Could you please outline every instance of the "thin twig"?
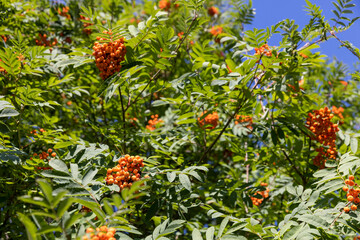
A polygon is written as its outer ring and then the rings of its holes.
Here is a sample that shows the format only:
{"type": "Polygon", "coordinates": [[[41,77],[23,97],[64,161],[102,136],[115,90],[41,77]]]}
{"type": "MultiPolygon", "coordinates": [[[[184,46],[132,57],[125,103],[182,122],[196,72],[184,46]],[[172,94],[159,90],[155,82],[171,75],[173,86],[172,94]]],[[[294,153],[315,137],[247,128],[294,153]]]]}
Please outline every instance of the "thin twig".
{"type": "MultiPolygon", "coordinates": [[[[341,216],[344,211],[344,208],[340,213],[332,222],[328,229],[332,228],[332,227],[340,216],[341,216]]],[[[346,205],[346,207],[350,205],[351,203],[352,202],[348,202],[346,205]]]]}
{"type": "Polygon", "coordinates": [[[335,35],[334,31],[330,31],[330,34],[337,40],[342,44],[354,55],[359,59],[360,59],[360,55],[355,52],[354,50],[341,40],[335,35]]]}

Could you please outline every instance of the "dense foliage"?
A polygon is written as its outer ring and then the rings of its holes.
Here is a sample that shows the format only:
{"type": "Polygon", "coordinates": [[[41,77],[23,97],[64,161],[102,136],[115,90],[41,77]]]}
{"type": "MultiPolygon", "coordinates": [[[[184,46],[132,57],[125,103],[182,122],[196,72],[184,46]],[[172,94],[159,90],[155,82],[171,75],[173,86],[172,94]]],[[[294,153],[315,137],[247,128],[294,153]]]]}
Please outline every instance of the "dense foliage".
{"type": "Polygon", "coordinates": [[[286,19],[266,29],[248,29],[255,15],[251,2],[231,1],[178,0],[142,1],[110,0],[27,1],[4,0],[0,6],[1,27],[0,62],[0,239],[159,239],[354,239],[360,231],[359,195],[360,191],[358,138],[360,134],[360,72],[355,68],[352,72],[341,62],[329,60],[315,49],[329,39],[336,39],[346,52],[360,58],[359,49],[337,36],[340,31],[351,31],[351,26],[358,18],[352,18],[352,0],[336,0],[332,19],[325,18],[320,7],[306,0],[304,17],[308,17],[308,24],[302,29],[292,20],[286,19]],[[268,41],[274,37],[282,39],[277,46],[268,45],[268,41]]]}

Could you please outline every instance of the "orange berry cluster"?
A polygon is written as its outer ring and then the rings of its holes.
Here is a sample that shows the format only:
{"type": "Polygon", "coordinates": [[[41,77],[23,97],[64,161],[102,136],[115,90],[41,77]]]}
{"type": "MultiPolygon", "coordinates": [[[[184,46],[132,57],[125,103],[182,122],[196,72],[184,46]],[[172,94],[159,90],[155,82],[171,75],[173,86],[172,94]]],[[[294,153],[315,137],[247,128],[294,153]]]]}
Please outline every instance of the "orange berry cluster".
{"type": "Polygon", "coordinates": [[[357,206],[360,202],[359,193],[360,195],[360,189],[354,181],[354,176],[352,175],[350,175],[348,179],[345,180],[345,184],[347,184],[343,187],[343,191],[347,192],[346,196],[349,203],[347,205],[351,204],[352,201],[353,203],[350,208],[348,206],[344,207],[344,211],[347,212],[351,211],[350,210],[354,211],[357,210],[357,206]],[[355,187],[356,185],[356,189],[355,187]]]}
{"type": "Polygon", "coordinates": [[[92,228],[91,227],[86,229],[86,234],[88,235],[83,236],[82,240],[116,240],[115,236],[114,238],[116,231],[116,229],[112,227],[108,228],[107,226],[101,226],[100,228],[96,228],[95,230],[92,228]]]}
{"type": "Polygon", "coordinates": [[[252,126],[251,126],[253,123],[252,117],[250,116],[238,115],[235,117],[236,119],[235,123],[236,125],[240,123],[248,122],[248,124],[246,126],[247,128],[252,129],[252,126]]]}
{"type": "Polygon", "coordinates": [[[272,56],[272,52],[269,47],[268,44],[265,44],[263,45],[259,48],[255,48],[255,55],[261,55],[263,54],[269,57],[272,56]]]}
{"type": "Polygon", "coordinates": [[[207,111],[204,111],[200,116],[198,119],[198,120],[200,127],[203,127],[205,125],[213,125],[206,128],[207,129],[213,129],[218,125],[219,117],[217,112],[215,112],[208,114],[205,118],[201,120],[201,118],[205,113],[206,115],[207,111]]]}
{"type": "Polygon", "coordinates": [[[184,34],[184,32],[179,32],[177,35],[179,38],[181,40],[184,34]]]}
{"type": "MultiPolygon", "coordinates": [[[[91,29],[87,29],[87,27],[93,25],[92,23],[83,23],[83,28],[84,26],[83,32],[88,35],[90,35],[92,31],[91,29]]],[[[91,19],[82,15],[80,15],[80,19],[82,19],[88,21],[91,19]]]]}
{"type": "Polygon", "coordinates": [[[326,151],[322,146],[314,150],[318,152],[318,154],[313,160],[314,165],[324,169],[326,160],[324,157],[332,159],[336,159],[337,152],[335,144],[336,138],[336,134],[339,130],[338,125],[331,122],[331,120],[334,116],[329,109],[326,107],[319,110],[314,110],[313,113],[308,113],[307,124],[308,129],[316,135],[311,138],[326,146],[330,146],[326,151]]]}
{"type": "Polygon", "coordinates": [[[41,46],[48,47],[46,46],[50,47],[56,45],[58,41],[56,40],[58,39],[54,38],[53,41],[49,41],[46,34],[40,34],[39,32],[39,39],[35,39],[36,45],[41,46]]]}
{"type": "Polygon", "coordinates": [[[262,204],[260,203],[262,203],[264,199],[269,197],[269,191],[270,191],[268,187],[267,188],[268,184],[267,183],[263,183],[263,181],[260,185],[264,187],[267,187],[265,191],[257,191],[255,195],[259,194],[260,195],[264,198],[261,199],[253,197],[251,197],[251,198],[253,205],[258,206],[262,204]]]}
{"type": "Polygon", "coordinates": [[[128,119],[129,121],[132,126],[136,126],[136,122],[139,120],[135,117],[131,117],[130,113],[127,113],[125,117],[126,117],[127,121],[128,119]]]}
{"type": "Polygon", "coordinates": [[[170,9],[171,5],[171,4],[170,0],[160,0],[159,3],[159,8],[163,10],[167,10],[166,11],[170,9]]]}
{"type": "Polygon", "coordinates": [[[219,26],[213,26],[210,31],[210,32],[215,38],[215,42],[220,43],[220,39],[218,37],[217,39],[218,35],[219,35],[223,32],[223,28],[219,26]]]}
{"type": "MultiPolygon", "coordinates": [[[[171,7],[171,1],[169,0],[160,0],[159,3],[159,8],[166,11],[170,11],[169,10],[171,7]]],[[[178,4],[174,4],[174,7],[177,8],[181,5],[178,4]]]]}
{"type": "Polygon", "coordinates": [[[340,81],[341,84],[346,87],[348,84],[348,82],[344,81],[340,81]]]}
{"type": "Polygon", "coordinates": [[[219,14],[219,12],[218,8],[215,7],[213,6],[208,9],[208,14],[211,16],[215,16],[213,15],[219,14]]]}
{"type": "Polygon", "coordinates": [[[62,9],[60,8],[59,7],[57,11],[60,16],[63,16],[67,18],[68,19],[70,19],[71,16],[70,15],[68,12],[69,12],[69,7],[67,6],[63,7],[62,9]]]}
{"type": "MultiPolygon", "coordinates": [[[[6,75],[7,71],[2,67],[0,67],[0,72],[4,72],[6,75]]],[[[2,62],[1,58],[0,61],[1,62],[2,62]]]]}
{"type": "Polygon", "coordinates": [[[126,49],[124,43],[125,38],[120,38],[116,40],[113,39],[117,36],[112,37],[112,32],[111,30],[105,31],[102,33],[110,35],[110,39],[106,39],[98,37],[97,38],[98,41],[110,40],[110,42],[101,44],[95,41],[93,49],[94,50],[93,54],[95,57],[96,65],[100,71],[100,77],[104,80],[115,73],[120,71],[121,67],[120,62],[124,61],[126,52],[126,49]]]}
{"type": "Polygon", "coordinates": [[[158,114],[154,114],[156,115],[151,115],[151,119],[148,121],[148,125],[146,125],[146,129],[147,129],[151,131],[155,130],[156,129],[156,125],[163,122],[163,120],[159,119],[158,118],[158,114]]]}
{"type": "Polygon", "coordinates": [[[332,106],[332,112],[336,115],[341,119],[345,119],[344,118],[342,114],[344,112],[344,108],[341,107],[337,108],[336,106],[332,106]]]}
{"type": "Polygon", "coordinates": [[[111,168],[107,169],[107,175],[105,179],[106,183],[109,185],[115,184],[119,186],[121,190],[127,187],[131,187],[133,182],[140,180],[141,176],[141,167],[144,167],[143,159],[139,156],[135,156],[125,155],[125,156],[120,158],[118,162],[119,162],[119,164],[113,168],[111,168]]]}
{"type": "MultiPolygon", "coordinates": [[[[30,131],[30,134],[32,134],[36,136],[37,134],[37,130],[33,129],[35,130],[30,131]]],[[[39,130],[41,133],[46,132],[43,128],[40,128],[39,130]]]]}
{"type": "Polygon", "coordinates": [[[139,21],[141,20],[134,17],[130,19],[130,23],[133,24],[136,22],[137,23],[141,22],[139,21]]]}
{"type": "Polygon", "coordinates": [[[3,35],[1,37],[6,44],[7,41],[7,37],[3,35]]]}
{"type": "MultiPolygon", "coordinates": [[[[56,154],[50,147],[47,152],[44,152],[44,151],[38,154],[36,153],[33,154],[33,157],[40,157],[38,158],[42,160],[46,160],[50,161],[51,160],[50,156],[51,154],[51,157],[55,157],[56,155],[56,154]]],[[[51,167],[37,167],[38,170],[45,170],[52,169],[51,167]]],[[[30,158],[31,160],[32,158],[32,157],[30,158]]]]}

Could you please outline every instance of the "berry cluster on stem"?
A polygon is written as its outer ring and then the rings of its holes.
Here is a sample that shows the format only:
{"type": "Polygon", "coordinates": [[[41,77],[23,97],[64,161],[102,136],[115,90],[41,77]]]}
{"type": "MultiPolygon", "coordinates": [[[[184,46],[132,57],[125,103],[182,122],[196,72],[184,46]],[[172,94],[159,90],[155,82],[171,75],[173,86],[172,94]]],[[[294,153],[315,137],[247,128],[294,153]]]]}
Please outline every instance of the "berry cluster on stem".
{"type": "Polygon", "coordinates": [[[240,115],[238,115],[234,118],[236,119],[235,124],[236,125],[242,123],[249,123],[244,126],[250,129],[252,129],[252,126],[251,126],[253,123],[252,117],[250,116],[240,115]]]}
{"type": "Polygon", "coordinates": [[[260,199],[255,197],[251,197],[251,198],[253,205],[257,206],[261,205],[264,200],[264,199],[269,197],[269,191],[270,191],[268,187],[267,188],[268,184],[263,182],[260,185],[264,187],[267,187],[265,191],[258,191],[254,194],[256,195],[260,195],[263,197],[260,199]]]}
{"type": "Polygon", "coordinates": [[[360,202],[359,193],[360,195],[360,189],[356,183],[354,181],[354,177],[355,176],[351,175],[345,181],[345,186],[343,187],[343,191],[347,192],[346,196],[348,201],[348,203],[345,208],[344,206],[344,210],[346,213],[350,212],[350,210],[354,211],[357,210],[357,206],[360,202]],[[349,207],[350,203],[352,205],[349,207]]]}
{"type": "Polygon", "coordinates": [[[141,168],[144,167],[143,159],[139,156],[135,156],[125,155],[126,156],[122,157],[118,160],[119,164],[113,168],[111,168],[107,169],[107,175],[105,179],[106,183],[109,185],[115,184],[119,186],[120,188],[120,192],[123,188],[130,187],[131,187],[133,182],[140,180],[141,176],[141,168]]]}
{"type": "Polygon", "coordinates": [[[156,129],[156,125],[163,122],[164,121],[158,118],[159,117],[158,114],[154,114],[156,115],[151,115],[151,119],[148,121],[148,125],[146,125],[146,129],[150,130],[151,131],[155,130],[156,129]]]}
{"type": "Polygon", "coordinates": [[[313,159],[313,163],[320,168],[325,168],[325,163],[327,158],[336,159],[337,153],[335,144],[336,138],[336,134],[339,130],[338,125],[331,122],[331,119],[335,116],[331,112],[329,108],[326,107],[319,110],[314,110],[313,113],[308,113],[307,123],[307,128],[314,134],[310,139],[315,140],[324,146],[329,147],[326,149],[322,146],[315,149],[319,154],[313,159]]]}
{"type": "Polygon", "coordinates": [[[206,111],[204,111],[200,116],[198,119],[198,122],[201,128],[205,125],[212,125],[205,128],[208,129],[213,129],[218,125],[219,117],[217,112],[214,112],[209,114],[203,119],[200,118],[208,112],[206,111]]]}
{"type": "Polygon", "coordinates": [[[95,58],[96,65],[100,71],[100,77],[104,80],[115,73],[120,71],[121,67],[120,63],[125,60],[126,50],[124,43],[125,39],[123,38],[118,38],[119,36],[114,35],[110,29],[109,31],[102,32],[109,35],[109,38],[105,38],[97,37],[97,40],[102,41],[110,41],[103,43],[95,42],[93,49],[94,50],[93,55],[95,58]]]}
{"type": "Polygon", "coordinates": [[[105,225],[95,229],[91,228],[91,227],[86,229],[86,235],[81,239],[86,240],[116,240],[115,236],[114,238],[116,231],[116,229],[112,227],[109,228],[105,225]]]}

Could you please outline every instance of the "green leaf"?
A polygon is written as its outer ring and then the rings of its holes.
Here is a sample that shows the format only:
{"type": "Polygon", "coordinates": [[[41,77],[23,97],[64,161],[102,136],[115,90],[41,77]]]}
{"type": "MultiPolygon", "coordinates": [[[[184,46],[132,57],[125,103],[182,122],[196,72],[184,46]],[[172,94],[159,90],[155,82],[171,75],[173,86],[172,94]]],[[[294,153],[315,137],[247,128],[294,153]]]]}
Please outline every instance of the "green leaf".
{"type": "Polygon", "coordinates": [[[41,229],[38,230],[37,233],[39,235],[50,233],[57,232],[61,232],[62,230],[60,226],[42,226],[41,229]]]}
{"type": "Polygon", "coordinates": [[[350,144],[351,150],[355,155],[357,152],[358,146],[358,142],[357,138],[351,138],[351,142],[350,144]]]}
{"type": "Polygon", "coordinates": [[[68,174],[69,174],[69,170],[65,163],[63,161],[56,159],[52,159],[54,160],[49,161],[49,165],[54,169],[61,172],[68,174]]]}
{"type": "Polygon", "coordinates": [[[82,181],[82,184],[85,186],[87,186],[93,179],[97,173],[99,171],[96,169],[90,169],[84,177],[82,181]]]}
{"type": "Polygon", "coordinates": [[[67,141],[68,142],[60,142],[54,145],[54,149],[59,149],[67,147],[72,145],[75,143],[71,142],[67,141]]]}
{"type": "Polygon", "coordinates": [[[299,222],[300,221],[302,221],[308,224],[314,225],[316,227],[326,228],[328,227],[328,223],[323,219],[318,216],[311,214],[305,214],[298,217],[299,222]]]}
{"type": "Polygon", "coordinates": [[[290,240],[295,239],[300,232],[303,228],[303,224],[293,227],[287,232],[286,233],[283,238],[285,240],[290,240]]]}
{"type": "Polygon", "coordinates": [[[0,117],[11,117],[19,115],[19,112],[14,109],[8,108],[4,109],[0,112],[0,117]]]}
{"type": "Polygon", "coordinates": [[[278,142],[277,138],[277,134],[276,134],[275,130],[272,129],[271,132],[271,138],[274,145],[276,146],[278,142]]]}
{"type": "Polygon", "coordinates": [[[36,198],[40,200],[36,200],[34,199],[30,197],[32,196],[21,196],[23,197],[19,197],[19,201],[20,200],[24,202],[40,206],[46,208],[50,208],[50,205],[49,204],[45,202],[45,200],[41,198],[36,198]]]}
{"type": "Polygon", "coordinates": [[[78,169],[78,165],[76,164],[71,163],[70,165],[71,173],[71,174],[74,179],[78,179],[79,172],[78,169]]]}
{"type": "Polygon", "coordinates": [[[65,225],[65,229],[69,229],[70,227],[74,225],[74,224],[78,219],[82,218],[83,215],[80,213],[76,214],[71,214],[70,218],[66,220],[64,227],[65,225]]]}
{"type": "Polygon", "coordinates": [[[197,228],[194,228],[192,232],[192,239],[195,240],[203,240],[203,239],[200,232],[197,228]]]}
{"type": "Polygon", "coordinates": [[[38,179],[37,181],[40,186],[41,190],[48,201],[50,204],[53,201],[52,190],[51,186],[46,180],[42,179],[38,179]]]}
{"type": "Polygon", "coordinates": [[[63,200],[62,200],[59,205],[57,209],[57,216],[61,218],[67,209],[71,206],[74,201],[74,199],[72,198],[68,198],[63,200]]]}
{"type": "Polygon", "coordinates": [[[225,229],[228,223],[230,218],[227,216],[226,216],[221,223],[218,231],[217,238],[220,238],[222,236],[225,229]]]}
{"type": "Polygon", "coordinates": [[[133,35],[135,37],[139,34],[139,30],[133,25],[130,25],[128,28],[129,31],[131,35],[133,35]]]}
{"type": "Polygon", "coordinates": [[[57,206],[62,199],[63,201],[64,196],[69,192],[66,190],[62,190],[64,191],[60,191],[56,196],[56,198],[55,196],[52,203],[50,203],[54,206],[57,206]]]}
{"type": "Polygon", "coordinates": [[[62,172],[58,172],[50,170],[46,170],[41,173],[41,175],[42,175],[46,177],[54,178],[65,179],[71,179],[71,178],[68,174],[68,173],[66,174],[62,172]]]}
{"type": "Polygon", "coordinates": [[[191,191],[191,183],[189,177],[185,174],[181,174],[183,173],[179,174],[179,178],[180,182],[187,190],[191,191]]]}
{"type": "Polygon", "coordinates": [[[206,232],[206,240],[214,240],[214,237],[215,229],[212,225],[212,227],[208,228],[206,232]]]}
{"type": "Polygon", "coordinates": [[[153,204],[152,204],[148,210],[148,212],[147,212],[145,220],[148,221],[155,215],[158,210],[159,206],[159,204],[158,200],[155,200],[153,204]]]}
{"type": "Polygon", "coordinates": [[[28,238],[28,239],[32,240],[36,240],[37,239],[36,234],[37,229],[34,223],[25,215],[19,212],[17,212],[19,219],[25,226],[28,238]]]}
{"type": "Polygon", "coordinates": [[[194,118],[190,119],[188,119],[182,120],[177,122],[178,125],[186,124],[190,124],[195,123],[198,121],[194,118]]]}
{"type": "Polygon", "coordinates": [[[176,177],[176,173],[174,172],[167,172],[167,178],[169,182],[173,182],[174,181],[176,177]]]}

